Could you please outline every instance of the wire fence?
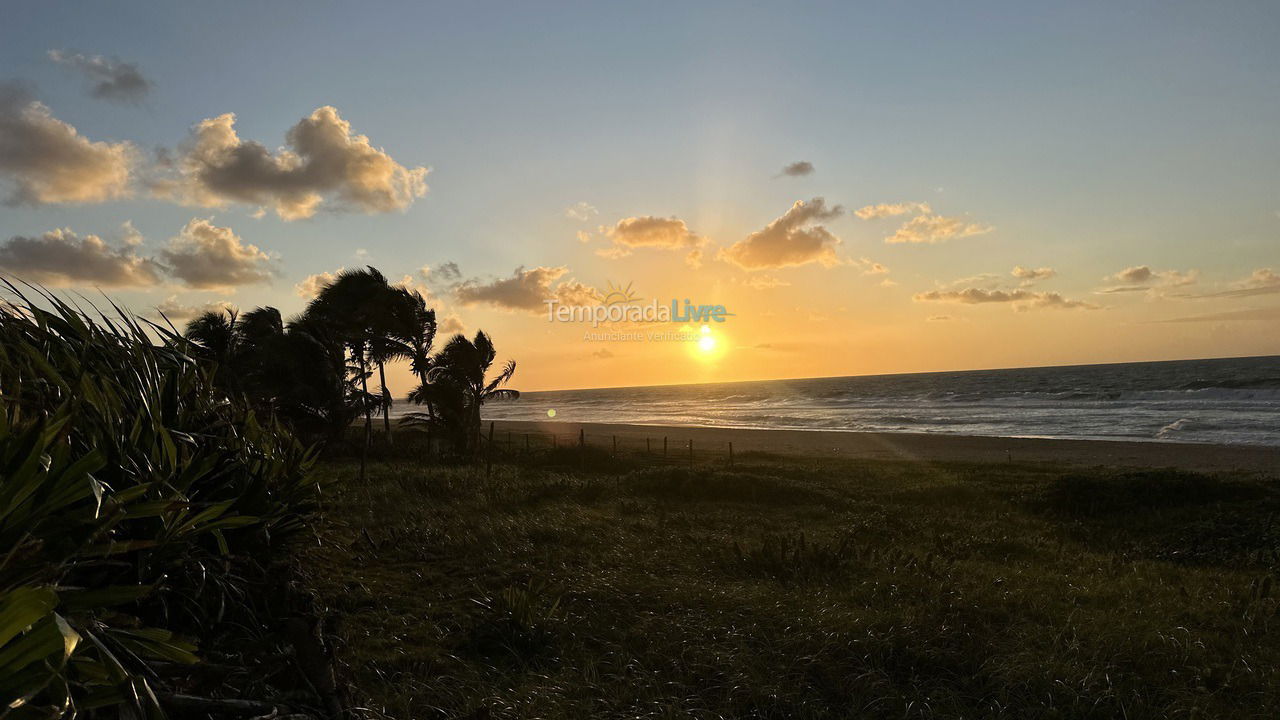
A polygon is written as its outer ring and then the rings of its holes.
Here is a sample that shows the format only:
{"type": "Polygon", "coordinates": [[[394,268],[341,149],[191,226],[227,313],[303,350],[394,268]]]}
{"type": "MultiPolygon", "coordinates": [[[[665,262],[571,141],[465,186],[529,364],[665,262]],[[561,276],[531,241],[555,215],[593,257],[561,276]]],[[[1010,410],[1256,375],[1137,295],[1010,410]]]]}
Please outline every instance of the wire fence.
{"type": "Polygon", "coordinates": [[[732,441],[697,440],[687,435],[656,432],[652,435],[587,433],[584,428],[574,432],[556,433],[496,428],[495,423],[488,422],[482,434],[480,452],[481,458],[508,458],[552,453],[569,454],[573,450],[581,450],[584,458],[588,452],[597,456],[603,451],[612,456],[625,457],[629,460],[656,464],[679,465],[717,464],[733,466],[735,462],[735,451],[732,441]]]}

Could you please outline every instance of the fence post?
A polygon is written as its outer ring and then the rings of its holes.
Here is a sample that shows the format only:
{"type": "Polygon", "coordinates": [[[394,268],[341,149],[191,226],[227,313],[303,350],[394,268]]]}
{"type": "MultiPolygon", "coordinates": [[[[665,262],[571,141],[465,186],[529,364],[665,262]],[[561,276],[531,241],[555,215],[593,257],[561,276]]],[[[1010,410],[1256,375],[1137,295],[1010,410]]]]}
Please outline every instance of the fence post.
{"type": "Polygon", "coordinates": [[[688,442],[688,455],[689,467],[692,468],[694,464],[693,441],[691,437],[688,442]]]}
{"type": "Polygon", "coordinates": [[[647,437],[646,438],[646,454],[651,454],[651,439],[647,437]]]}
{"type": "Polygon", "coordinates": [[[667,436],[663,436],[663,458],[667,457],[668,453],[668,440],[667,436]]]}
{"type": "Polygon", "coordinates": [[[612,435],[612,453],[615,457],[617,454],[617,439],[616,435],[612,435]]]}
{"type": "Polygon", "coordinates": [[[734,467],[734,457],[733,444],[731,440],[728,444],[729,467],[734,467]]]}
{"type": "Polygon", "coordinates": [[[489,478],[491,474],[493,448],[494,426],[494,422],[491,421],[488,436],[488,445],[486,457],[486,478],[489,478]]]}
{"type": "Polygon", "coordinates": [[[584,428],[580,428],[579,441],[579,447],[585,447],[585,432],[584,428]]]}

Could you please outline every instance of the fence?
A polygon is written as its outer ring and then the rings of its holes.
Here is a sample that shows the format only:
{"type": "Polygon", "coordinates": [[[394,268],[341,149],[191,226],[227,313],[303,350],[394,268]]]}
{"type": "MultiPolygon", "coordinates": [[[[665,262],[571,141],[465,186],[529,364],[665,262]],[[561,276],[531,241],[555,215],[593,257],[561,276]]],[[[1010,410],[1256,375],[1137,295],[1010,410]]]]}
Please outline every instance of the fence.
{"type": "Polygon", "coordinates": [[[579,455],[585,460],[589,451],[605,451],[612,457],[625,456],[628,460],[659,464],[694,466],[700,464],[719,464],[731,467],[735,464],[733,441],[697,441],[691,436],[670,433],[667,428],[657,428],[652,436],[588,433],[582,428],[576,432],[556,433],[515,430],[496,430],[495,423],[490,421],[482,438],[481,456],[489,466],[494,458],[528,457],[553,452],[569,454],[575,449],[582,451],[579,455]]]}

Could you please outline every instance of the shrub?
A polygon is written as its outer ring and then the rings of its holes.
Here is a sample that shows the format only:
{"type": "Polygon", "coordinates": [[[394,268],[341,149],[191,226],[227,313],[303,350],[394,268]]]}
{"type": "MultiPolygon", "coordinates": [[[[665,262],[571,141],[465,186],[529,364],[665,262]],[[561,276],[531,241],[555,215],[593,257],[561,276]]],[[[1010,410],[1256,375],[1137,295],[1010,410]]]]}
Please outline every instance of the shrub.
{"type": "Polygon", "coordinates": [[[307,476],[313,456],[288,433],[214,391],[208,368],[192,358],[187,342],[173,332],[130,318],[94,317],[42,291],[34,303],[9,285],[17,300],[0,311],[0,608],[0,700],[14,717],[50,717],[124,705],[143,717],[159,717],[164,690],[155,679],[158,666],[197,663],[199,644],[235,625],[262,625],[247,585],[255,567],[260,577],[278,545],[306,524],[315,490],[307,476]]]}

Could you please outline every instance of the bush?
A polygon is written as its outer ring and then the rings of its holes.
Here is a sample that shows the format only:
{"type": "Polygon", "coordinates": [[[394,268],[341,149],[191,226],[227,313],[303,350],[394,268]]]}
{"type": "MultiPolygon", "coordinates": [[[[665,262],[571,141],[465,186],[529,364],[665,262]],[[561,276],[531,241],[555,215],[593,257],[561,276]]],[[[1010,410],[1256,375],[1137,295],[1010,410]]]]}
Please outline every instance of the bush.
{"type": "Polygon", "coordinates": [[[0,700],[13,718],[49,717],[115,708],[126,714],[158,718],[166,689],[156,681],[158,667],[197,663],[200,644],[235,627],[256,628],[265,624],[248,585],[263,577],[278,545],[306,524],[316,492],[308,477],[313,455],[287,432],[214,391],[208,368],[192,358],[187,342],[173,332],[132,319],[96,318],[46,293],[33,302],[9,285],[17,300],[0,311],[0,608],[0,700]]]}

